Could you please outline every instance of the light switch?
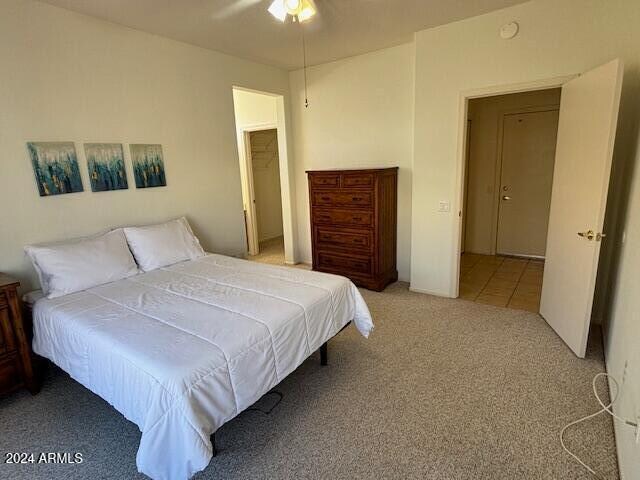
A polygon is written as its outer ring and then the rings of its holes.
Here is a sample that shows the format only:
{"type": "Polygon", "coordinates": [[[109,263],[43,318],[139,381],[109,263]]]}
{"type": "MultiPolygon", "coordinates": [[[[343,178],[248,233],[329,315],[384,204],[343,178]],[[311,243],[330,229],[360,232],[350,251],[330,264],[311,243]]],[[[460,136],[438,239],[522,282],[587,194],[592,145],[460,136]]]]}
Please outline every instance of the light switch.
{"type": "Polygon", "coordinates": [[[439,203],[439,207],[438,211],[441,212],[449,212],[450,210],[450,202],[445,200],[441,200],[439,203]]]}

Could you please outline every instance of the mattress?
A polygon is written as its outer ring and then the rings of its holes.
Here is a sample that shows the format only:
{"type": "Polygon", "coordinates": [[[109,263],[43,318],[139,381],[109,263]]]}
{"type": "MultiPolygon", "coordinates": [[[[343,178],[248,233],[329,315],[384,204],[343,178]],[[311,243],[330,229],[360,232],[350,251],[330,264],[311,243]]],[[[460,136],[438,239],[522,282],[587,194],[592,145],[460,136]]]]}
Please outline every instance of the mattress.
{"type": "Polygon", "coordinates": [[[34,333],[33,348],[36,353],[51,360],[83,385],[110,403],[129,420],[137,424],[142,433],[136,460],[138,470],[155,479],[186,479],[206,467],[212,456],[210,434],[256,401],[301,364],[306,358],[351,321],[366,338],[374,327],[367,307],[355,285],[343,277],[298,269],[261,264],[213,254],[54,299],[43,298],[36,301],[33,309],[34,333]]]}

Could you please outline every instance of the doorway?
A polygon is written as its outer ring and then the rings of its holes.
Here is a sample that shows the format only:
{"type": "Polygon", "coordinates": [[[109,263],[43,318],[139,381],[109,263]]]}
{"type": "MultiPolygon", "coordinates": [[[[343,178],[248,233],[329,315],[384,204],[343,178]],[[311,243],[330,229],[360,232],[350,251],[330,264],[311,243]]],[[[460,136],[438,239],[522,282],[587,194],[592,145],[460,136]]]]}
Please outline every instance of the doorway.
{"type": "Polygon", "coordinates": [[[283,96],[233,87],[233,99],[237,138],[239,167],[243,201],[248,258],[256,261],[279,264],[296,264],[294,232],[295,232],[291,198],[293,198],[290,168],[288,160],[284,102],[283,96]]]}
{"type": "Polygon", "coordinates": [[[465,179],[462,215],[462,249],[459,274],[460,297],[480,303],[539,312],[552,186],[561,89],[550,89],[484,97],[470,100],[468,106],[465,179]]]}
{"type": "MultiPolygon", "coordinates": [[[[460,96],[459,150],[457,183],[459,187],[458,205],[464,205],[465,157],[468,107],[471,100],[484,97],[561,87],[561,93],[551,198],[539,314],[578,357],[584,358],[592,315],[601,244],[607,235],[603,230],[624,70],[623,62],[618,59],[613,60],[577,75],[508,86],[490,87],[462,92],[460,96]]],[[[462,251],[461,233],[464,216],[460,208],[456,240],[458,252],[462,251]]],[[[460,254],[452,257],[452,272],[460,273],[462,261],[460,254]]],[[[454,274],[452,289],[455,294],[459,292],[460,276],[454,274]]]]}
{"type": "Polygon", "coordinates": [[[258,253],[250,254],[249,259],[265,263],[284,264],[284,245],[280,177],[277,130],[273,128],[249,131],[245,133],[248,173],[251,177],[250,183],[253,189],[253,203],[255,207],[255,227],[257,231],[251,235],[257,235],[258,245],[258,253]]]}

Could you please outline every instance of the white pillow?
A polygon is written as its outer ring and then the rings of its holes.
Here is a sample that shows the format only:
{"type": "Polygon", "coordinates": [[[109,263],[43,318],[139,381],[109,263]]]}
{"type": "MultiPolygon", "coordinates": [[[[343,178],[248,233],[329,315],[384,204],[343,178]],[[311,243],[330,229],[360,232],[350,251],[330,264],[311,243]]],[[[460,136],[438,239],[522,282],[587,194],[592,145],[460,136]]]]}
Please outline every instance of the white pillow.
{"type": "Polygon", "coordinates": [[[186,219],[182,217],[165,223],[139,227],[125,227],[124,230],[128,244],[141,270],[148,271],[187,260],[191,260],[203,256],[205,253],[198,240],[193,233],[186,219]]]}
{"type": "Polygon", "coordinates": [[[54,298],[125,278],[140,273],[129,250],[122,228],[98,236],[61,243],[45,245],[26,246],[25,251],[31,259],[40,278],[41,286],[44,293],[48,298],[54,298]]]}

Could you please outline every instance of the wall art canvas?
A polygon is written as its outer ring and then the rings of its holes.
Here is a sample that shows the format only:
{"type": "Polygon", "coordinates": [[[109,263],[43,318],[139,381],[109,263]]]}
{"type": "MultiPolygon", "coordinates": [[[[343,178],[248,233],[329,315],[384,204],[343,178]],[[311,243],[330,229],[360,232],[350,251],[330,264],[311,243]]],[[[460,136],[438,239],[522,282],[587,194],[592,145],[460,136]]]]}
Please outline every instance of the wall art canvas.
{"type": "Polygon", "coordinates": [[[132,163],[135,181],[137,188],[142,188],[166,186],[166,181],[163,158],[162,146],[158,144],[131,144],[130,147],[132,163]]]}
{"type": "Polygon", "coordinates": [[[86,143],[84,146],[92,192],[97,192],[114,190],[127,189],[128,187],[122,144],[106,143],[86,143]]]}
{"type": "Polygon", "coordinates": [[[47,196],[70,193],[82,192],[83,188],[74,142],[28,142],[27,147],[31,160],[40,196],[47,196]]]}

